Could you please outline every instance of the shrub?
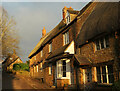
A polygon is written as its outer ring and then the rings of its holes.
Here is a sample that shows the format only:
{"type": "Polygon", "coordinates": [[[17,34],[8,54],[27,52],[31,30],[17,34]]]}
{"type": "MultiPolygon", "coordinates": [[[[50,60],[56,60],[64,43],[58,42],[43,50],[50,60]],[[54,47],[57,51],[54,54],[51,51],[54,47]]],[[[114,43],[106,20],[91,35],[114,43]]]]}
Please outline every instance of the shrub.
{"type": "Polygon", "coordinates": [[[21,69],[20,65],[18,64],[14,64],[13,66],[13,70],[18,71],[21,69]]]}
{"type": "Polygon", "coordinates": [[[21,63],[17,64],[14,64],[13,66],[13,70],[20,71],[18,70],[29,71],[29,65],[25,63],[21,63]]]}

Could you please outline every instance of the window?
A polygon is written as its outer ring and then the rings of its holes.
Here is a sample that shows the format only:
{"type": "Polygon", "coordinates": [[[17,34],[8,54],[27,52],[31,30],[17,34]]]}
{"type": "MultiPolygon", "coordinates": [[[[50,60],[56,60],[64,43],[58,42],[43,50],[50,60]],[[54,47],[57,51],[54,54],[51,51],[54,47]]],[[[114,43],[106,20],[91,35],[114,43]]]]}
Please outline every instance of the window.
{"type": "Polygon", "coordinates": [[[36,72],[35,65],[34,67],[34,72],[36,72]]]}
{"type": "Polygon", "coordinates": [[[105,40],[106,48],[109,47],[109,37],[107,36],[106,35],[105,40]]]}
{"type": "Polygon", "coordinates": [[[108,70],[108,73],[109,83],[113,83],[114,81],[113,69],[113,65],[109,65],[107,66],[108,70]]]}
{"type": "Polygon", "coordinates": [[[52,52],[52,43],[50,43],[49,46],[49,52],[52,52]]]}
{"type": "Polygon", "coordinates": [[[113,69],[113,65],[106,65],[104,66],[96,67],[97,69],[97,81],[100,83],[113,83],[114,81],[113,69]]]}
{"type": "Polygon", "coordinates": [[[52,64],[50,64],[49,67],[49,73],[51,76],[52,72],[52,64]]]}
{"type": "Polygon", "coordinates": [[[38,71],[38,65],[36,65],[37,69],[37,73],[38,71]]]}
{"type": "Polygon", "coordinates": [[[69,31],[65,33],[64,34],[63,36],[64,40],[64,45],[69,43],[69,31]]]}
{"type": "Polygon", "coordinates": [[[40,69],[42,73],[42,61],[40,64],[40,69]]]}
{"type": "Polygon", "coordinates": [[[66,61],[64,59],[62,64],[63,70],[63,77],[66,77],[66,61]]]}
{"type": "Polygon", "coordinates": [[[104,49],[105,48],[109,47],[109,37],[107,36],[104,38],[98,39],[96,42],[96,50],[104,49]]]}
{"type": "Polygon", "coordinates": [[[41,58],[43,55],[43,50],[41,50],[41,58]]]}
{"type": "Polygon", "coordinates": [[[70,22],[70,15],[67,11],[67,16],[66,19],[68,25],[70,22]]]}
{"type": "Polygon", "coordinates": [[[87,73],[87,82],[91,82],[92,80],[92,72],[91,68],[88,68],[87,71],[86,75],[87,73]]]}
{"type": "Polygon", "coordinates": [[[35,59],[36,61],[36,56],[34,57],[35,59]]]}

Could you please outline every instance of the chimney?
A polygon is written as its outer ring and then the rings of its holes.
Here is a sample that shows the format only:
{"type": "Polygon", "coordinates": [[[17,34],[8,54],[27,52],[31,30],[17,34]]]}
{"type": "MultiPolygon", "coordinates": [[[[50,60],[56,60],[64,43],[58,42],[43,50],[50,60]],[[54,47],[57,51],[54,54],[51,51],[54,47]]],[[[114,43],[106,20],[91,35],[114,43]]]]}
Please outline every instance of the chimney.
{"type": "Polygon", "coordinates": [[[63,21],[65,19],[67,11],[67,7],[65,6],[62,11],[63,17],[63,21]]]}
{"type": "Polygon", "coordinates": [[[43,38],[46,34],[46,30],[44,26],[42,32],[42,36],[43,38]]]}
{"type": "Polygon", "coordinates": [[[69,9],[73,10],[73,9],[70,5],[69,9]]]}
{"type": "Polygon", "coordinates": [[[16,50],[14,48],[13,50],[13,54],[16,54],[16,50]]]}

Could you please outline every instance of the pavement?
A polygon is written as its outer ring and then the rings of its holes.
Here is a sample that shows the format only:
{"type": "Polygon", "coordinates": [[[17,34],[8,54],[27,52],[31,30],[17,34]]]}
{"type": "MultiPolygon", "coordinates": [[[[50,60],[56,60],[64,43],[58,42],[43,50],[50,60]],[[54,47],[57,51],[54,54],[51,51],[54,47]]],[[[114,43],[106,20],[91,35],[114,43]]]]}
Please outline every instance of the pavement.
{"type": "Polygon", "coordinates": [[[16,75],[10,74],[3,72],[2,75],[2,89],[3,91],[6,90],[4,91],[9,90],[13,89],[11,90],[20,89],[27,91],[25,90],[29,90],[44,89],[52,89],[52,88],[48,86],[44,83],[41,83],[38,81],[29,77],[25,77],[20,75],[16,75]]]}

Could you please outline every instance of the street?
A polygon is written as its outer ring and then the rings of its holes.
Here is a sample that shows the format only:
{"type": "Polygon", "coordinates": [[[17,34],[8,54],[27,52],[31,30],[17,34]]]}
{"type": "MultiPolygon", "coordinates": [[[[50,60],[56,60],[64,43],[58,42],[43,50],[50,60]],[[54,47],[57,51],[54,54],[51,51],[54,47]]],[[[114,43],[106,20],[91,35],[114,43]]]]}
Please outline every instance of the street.
{"type": "Polygon", "coordinates": [[[6,73],[2,73],[2,88],[3,90],[6,89],[4,90],[9,89],[35,89],[27,83],[24,79],[18,77],[18,76],[11,74],[6,73]]]}
{"type": "Polygon", "coordinates": [[[25,77],[21,75],[16,75],[10,74],[3,72],[2,73],[2,89],[5,90],[11,89],[9,90],[13,89],[14,90],[19,89],[20,90],[21,88],[22,91],[25,90],[26,91],[27,89],[30,90],[38,90],[39,89],[40,90],[45,89],[43,90],[48,89],[54,89],[50,87],[44,83],[41,83],[37,80],[33,79],[29,77],[25,77]]]}

